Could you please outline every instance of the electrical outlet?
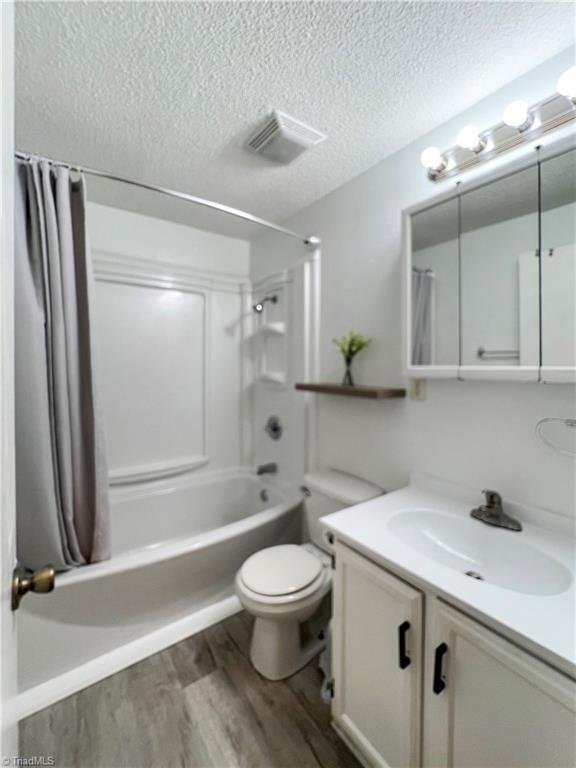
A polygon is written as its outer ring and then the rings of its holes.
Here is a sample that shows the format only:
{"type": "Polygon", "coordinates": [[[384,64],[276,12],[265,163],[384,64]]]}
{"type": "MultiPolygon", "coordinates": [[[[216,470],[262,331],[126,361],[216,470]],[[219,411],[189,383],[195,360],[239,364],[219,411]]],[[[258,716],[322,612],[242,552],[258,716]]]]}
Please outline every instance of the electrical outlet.
{"type": "Polygon", "coordinates": [[[413,400],[422,401],[426,400],[426,379],[410,379],[410,398],[413,400]]]}

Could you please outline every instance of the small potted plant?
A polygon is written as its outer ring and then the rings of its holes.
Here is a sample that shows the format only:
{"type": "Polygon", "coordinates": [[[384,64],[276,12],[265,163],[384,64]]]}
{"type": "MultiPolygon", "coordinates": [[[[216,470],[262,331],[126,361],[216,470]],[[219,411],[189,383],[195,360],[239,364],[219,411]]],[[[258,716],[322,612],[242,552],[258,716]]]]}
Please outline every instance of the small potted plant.
{"type": "Polygon", "coordinates": [[[351,330],[347,335],[333,339],[333,343],[338,347],[343,357],[345,364],[345,373],[342,384],[349,386],[354,386],[352,374],[352,364],[354,357],[371,343],[371,338],[364,336],[351,330]]]}

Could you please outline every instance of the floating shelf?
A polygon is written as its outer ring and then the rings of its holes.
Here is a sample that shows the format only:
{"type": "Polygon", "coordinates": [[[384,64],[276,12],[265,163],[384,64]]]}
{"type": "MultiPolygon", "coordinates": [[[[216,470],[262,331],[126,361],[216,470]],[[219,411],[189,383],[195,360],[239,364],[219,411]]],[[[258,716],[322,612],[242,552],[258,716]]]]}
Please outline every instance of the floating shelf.
{"type": "Polygon", "coordinates": [[[296,383],[295,389],[301,391],[306,391],[318,393],[353,397],[378,400],[382,399],[403,398],[406,396],[406,389],[402,388],[394,388],[375,386],[355,386],[343,385],[335,383],[296,383]]]}

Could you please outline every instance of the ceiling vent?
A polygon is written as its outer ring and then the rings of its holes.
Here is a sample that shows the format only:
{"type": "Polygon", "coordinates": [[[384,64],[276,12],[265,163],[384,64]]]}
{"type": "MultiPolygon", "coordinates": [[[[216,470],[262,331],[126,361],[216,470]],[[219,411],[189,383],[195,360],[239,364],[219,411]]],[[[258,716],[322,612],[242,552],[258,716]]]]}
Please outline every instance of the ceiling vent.
{"type": "Polygon", "coordinates": [[[302,122],[280,111],[274,111],[261,129],[251,137],[247,145],[252,151],[276,162],[287,164],[291,162],[307,149],[325,140],[326,136],[302,122]]]}

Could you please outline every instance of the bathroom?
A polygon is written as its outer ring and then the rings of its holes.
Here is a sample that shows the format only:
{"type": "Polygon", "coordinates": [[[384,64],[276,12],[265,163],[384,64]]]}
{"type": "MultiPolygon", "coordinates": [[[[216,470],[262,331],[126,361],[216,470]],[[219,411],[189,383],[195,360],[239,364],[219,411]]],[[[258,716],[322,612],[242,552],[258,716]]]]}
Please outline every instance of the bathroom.
{"type": "Polygon", "coordinates": [[[569,2],[256,1],[106,2],[1,2],[0,372],[1,454],[0,752],[4,765],[209,767],[426,766],[567,768],[576,764],[576,541],[576,6],[569,2]]]}

